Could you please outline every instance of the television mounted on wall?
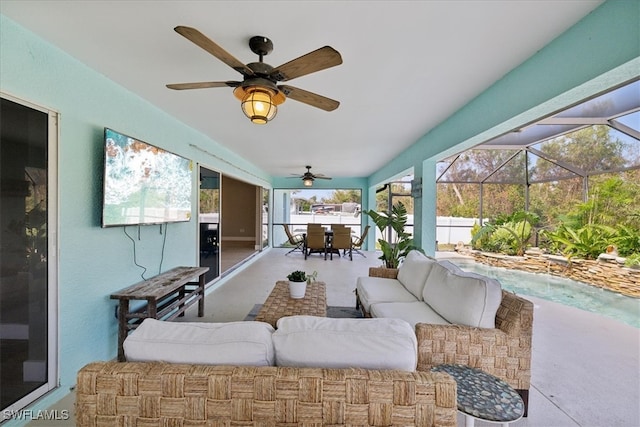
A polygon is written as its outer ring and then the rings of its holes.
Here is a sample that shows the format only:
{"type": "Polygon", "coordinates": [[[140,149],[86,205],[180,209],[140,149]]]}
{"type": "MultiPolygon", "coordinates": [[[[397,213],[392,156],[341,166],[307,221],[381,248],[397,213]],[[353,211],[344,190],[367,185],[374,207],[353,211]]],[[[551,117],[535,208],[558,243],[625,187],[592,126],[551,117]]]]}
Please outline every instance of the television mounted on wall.
{"type": "Polygon", "coordinates": [[[104,182],[102,220],[102,227],[134,225],[147,225],[189,221],[192,213],[192,185],[193,166],[192,161],[155,146],[105,127],[104,134],[104,182]]]}

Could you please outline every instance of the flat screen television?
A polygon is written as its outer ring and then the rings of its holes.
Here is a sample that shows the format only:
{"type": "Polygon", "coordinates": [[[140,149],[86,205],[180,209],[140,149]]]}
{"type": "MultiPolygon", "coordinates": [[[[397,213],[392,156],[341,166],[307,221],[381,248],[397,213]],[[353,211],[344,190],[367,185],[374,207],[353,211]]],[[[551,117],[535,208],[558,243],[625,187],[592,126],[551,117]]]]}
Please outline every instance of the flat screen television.
{"type": "Polygon", "coordinates": [[[191,217],[192,201],[192,178],[193,170],[192,161],[147,143],[105,127],[104,136],[104,183],[102,221],[102,227],[134,225],[145,225],[189,221],[191,217]]]}

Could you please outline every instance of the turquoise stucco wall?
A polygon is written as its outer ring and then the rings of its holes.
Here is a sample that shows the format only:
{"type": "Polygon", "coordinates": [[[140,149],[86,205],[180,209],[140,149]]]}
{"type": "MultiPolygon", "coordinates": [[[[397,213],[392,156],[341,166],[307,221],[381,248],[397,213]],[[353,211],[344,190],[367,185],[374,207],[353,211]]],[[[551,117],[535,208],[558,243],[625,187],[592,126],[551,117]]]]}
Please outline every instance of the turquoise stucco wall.
{"type": "Polygon", "coordinates": [[[609,0],[512,71],[508,73],[485,91],[417,141],[389,163],[369,177],[369,185],[373,186],[389,180],[401,171],[411,168],[424,171],[423,180],[422,217],[415,217],[415,234],[424,249],[431,254],[435,249],[436,232],[435,227],[435,166],[423,167],[423,162],[427,160],[434,162],[454,153],[459,152],[623,83],[640,76],[640,0],[609,0]]]}
{"type": "MultiPolygon", "coordinates": [[[[223,173],[256,185],[270,187],[271,177],[261,170],[209,138],[195,131],[26,30],[4,16],[0,16],[0,91],[60,113],[58,154],[59,162],[59,357],[61,390],[68,391],[79,368],[90,361],[111,359],[116,356],[117,330],[114,315],[115,302],[108,299],[111,293],[141,280],[142,271],[133,263],[133,244],[120,227],[101,229],[101,205],[103,162],[103,128],[107,126],[206,165],[223,173]],[[191,143],[204,149],[213,155],[191,146],[191,143]]],[[[147,226],[139,228],[133,227],[126,228],[136,241],[137,262],[148,268],[145,278],[179,265],[198,265],[196,220],[187,223],[169,224],[165,235],[160,233],[160,226],[147,226]]],[[[193,218],[198,213],[194,195],[193,218]]],[[[193,187],[197,186],[195,173],[193,187]]]]}

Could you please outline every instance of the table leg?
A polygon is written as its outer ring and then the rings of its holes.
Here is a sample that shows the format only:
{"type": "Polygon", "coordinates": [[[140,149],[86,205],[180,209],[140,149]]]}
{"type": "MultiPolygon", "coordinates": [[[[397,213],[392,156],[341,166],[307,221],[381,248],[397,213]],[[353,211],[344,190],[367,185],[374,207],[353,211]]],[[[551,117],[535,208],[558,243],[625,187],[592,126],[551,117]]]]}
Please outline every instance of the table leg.
{"type": "Polygon", "coordinates": [[[157,319],[157,301],[154,297],[154,299],[148,299],[147,302],[147,316],[153,319],[157,319]]]}
{"type": "MultiPolygon", "coordinates": [[[[183,299],[186,294],[186,286],[188,285],[184,284],[180,289],[178,293],[178,297],[181,301],[183,299]]],[[[185,314],[183,310],[182,314],[181,312],[178,317],[184,317],[185,314]]],[[[181,304],[177,307],[180,309],[182,309],[183,308],[185,304],[181,304]]]]}
{"type": "Polygon", "coordinates": [[[199,300],[198,303],[198,317],[203,317],[204,315],[204,302],[205,294],[204,296],[205,275],[203,274],[199,276],[198,289],[199,300]]]}
{"type": "Polygon", "coordinates": [[[128,333],[127,323],[128,323],[127,315],[129,311],[129,300],[124,299],[120,299],[119,303],[118,316],[118,362],[124,362],[125,360],[123,345],[128,333]]]}

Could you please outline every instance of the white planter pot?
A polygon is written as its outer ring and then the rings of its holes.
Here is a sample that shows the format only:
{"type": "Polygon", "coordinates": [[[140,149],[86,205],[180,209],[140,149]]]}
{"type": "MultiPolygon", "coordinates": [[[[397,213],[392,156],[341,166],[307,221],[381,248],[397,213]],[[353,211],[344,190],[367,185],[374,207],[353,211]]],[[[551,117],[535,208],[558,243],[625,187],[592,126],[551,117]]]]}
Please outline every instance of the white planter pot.
{"type": "Polygon", "coordinates": [[[301,282],[297,282],[289,281],[289,285],[290,297],[294,299],[299,299],[304,298],[306,290],[306,285],[307,285],[306,281],[301,282]]]}

